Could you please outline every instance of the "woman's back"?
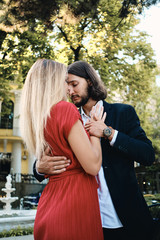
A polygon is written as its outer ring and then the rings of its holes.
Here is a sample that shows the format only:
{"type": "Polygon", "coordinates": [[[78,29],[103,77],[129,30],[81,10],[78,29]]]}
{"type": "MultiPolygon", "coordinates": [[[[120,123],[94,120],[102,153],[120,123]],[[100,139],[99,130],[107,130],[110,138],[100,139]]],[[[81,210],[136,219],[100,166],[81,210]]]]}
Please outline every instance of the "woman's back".
{"type": "Polygon", "coordinates": [[[102,229],[99,210],[99,206],[97,194],[97,188],[98,186],[94,176],[87,174],[81,166],[72,150],[68,140],[68,136],[73,126],[78,120],[82,121],[79,112],[73,104],[62,101],[51,109],[50,119],[48,117],[46,128],[44,133],[45,139],[50,146],[54,155],[63,155],[70,159],[71,163],[65,172],[58,175],[49,176],[49,182],[45,188],[40,199],[36,216],[34,232],[35,240],[48,240],[52,239],[57,240],[102,240],[103,238],[102,229]]]}
{"type": "MultiPolygon", "coordinates": [[[[49,145],[54,156],[66,156],[66,158],[71,160],[71,165],[67,168],[67,172],[69,172],[73,170],[78,168],[84,171],[72,150],[70,145],[69,144],[68,140],[68,136],[72,127],[75,123],[75,122],[79,120],[82,121],[80,113],[79,113],[74,104],[63,101],[61,101],[52,108],[50,114],[50,118],[48,118],[46,126],[44,133],[45,139],[49,145]]],[[[59,175],[64,175],[67,173],[65,172],[63,173],[59,175]]],[[[57,176],[53,176],[51,177],[55,177],[57,176]]]]}

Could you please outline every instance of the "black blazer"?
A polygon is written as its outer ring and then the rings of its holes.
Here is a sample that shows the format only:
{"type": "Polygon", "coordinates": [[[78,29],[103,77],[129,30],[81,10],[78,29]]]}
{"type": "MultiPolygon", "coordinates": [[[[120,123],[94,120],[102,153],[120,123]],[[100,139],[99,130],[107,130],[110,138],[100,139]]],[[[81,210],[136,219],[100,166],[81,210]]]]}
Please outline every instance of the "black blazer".
{"type": "Polygon", "coordinates": [[[147,138],[145,133],[143,129],[141,128],[139,119],[133,107],[129,105],[116,103],[114,104],[110,104],[104,101],[103,103],[104,107],[104,111],[107,113],[106,122],[105,120],[106,125],[110,126],[114,129],[118,130],[118,134],[114,146],[110,146],[109,142],[103,138],[101,140],[103,160],[102,164],[103,164],[104,173],[105,177],[111,196],[114,205],[117,213],[124,227],[130,232],[139,236],[141,234],[144,238],[148,236],[150,231],[152,227],[153,222],[149,212],[148,208],[141,192],[139,188],[135,173],[134,166],[134,161],[146,166],[151,165],[155,160],[155,154],[152,145],[151,141],[147,138]]]}
{"type": "MultiPolygon", "coordinates": [[[[116,103],[114,104],[110,104],[104,101],[103,100],[104,110],[107,114],[106,120],[105,121],[106,125],[111,126],[118,131],[117,139],[114,144],[114,146],[110,146],[109,141],[103,138],[101,140],[102,151],[103,159],[102,163],[104,171],[105,178],[109,189],[112,200],[117,213],[123,225],[129,232],[134,234],[138,236],[145,237],[141,239],[146,239],[149,233],[152,228],[153,222],[149,212],[148,208],[141,192],[138,185],[135,173],[134,166],[134,161],[144,165],[150,165],[154,162],[155,158],[155,154],[152,145],[151,141],[147,138],[145,133],[143,129],[141,128],[139,119],[133,107],[129,105],[116,103]]],[[[44,180],[43,176],[38,175],[35,169],[35,165],[34,163],[33,171],[36,178],[40,181],[44,180]]]]}

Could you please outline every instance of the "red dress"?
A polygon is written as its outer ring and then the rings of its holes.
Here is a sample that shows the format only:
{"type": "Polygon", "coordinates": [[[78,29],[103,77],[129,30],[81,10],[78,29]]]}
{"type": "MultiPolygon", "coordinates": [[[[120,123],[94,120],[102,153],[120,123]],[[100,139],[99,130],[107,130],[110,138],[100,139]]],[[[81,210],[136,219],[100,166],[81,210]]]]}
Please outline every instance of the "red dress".
{"type": "Polygon", "coordinates": [[[98,198],[97,193],[97,188],[98,186],[95,177],[90,175],[85,172],[76,158],[67,140],[70,131],[72,127],[78,119],[82,121],[79,113],[76,107],[71,103],[61,101],[52,108],[50,116],[47,121],[47,125],[45,131],[45,138],[51,147],[54,155],[61,156],[65,156],[72,161],[67,170],[61,174],[49,176],[49,181],[42,193],[39,202],[34,227],[34,239],[37,240],[103,240],[103,236],[100,215],[98,198]]]}

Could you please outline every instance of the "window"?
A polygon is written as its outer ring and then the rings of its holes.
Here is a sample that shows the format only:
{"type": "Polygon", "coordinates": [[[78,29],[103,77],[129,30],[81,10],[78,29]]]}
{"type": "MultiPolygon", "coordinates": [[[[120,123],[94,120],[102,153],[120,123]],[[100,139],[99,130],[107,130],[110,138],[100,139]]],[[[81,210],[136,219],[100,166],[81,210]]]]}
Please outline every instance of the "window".
{"type": "Polygon", "coordinates": [[[0,128],[5,129],[13,129],[13,114],[14,104],[11,100],[9,101],[6,103],[7,102],[2,102],[1,114],[0,117],[0,128]]]}

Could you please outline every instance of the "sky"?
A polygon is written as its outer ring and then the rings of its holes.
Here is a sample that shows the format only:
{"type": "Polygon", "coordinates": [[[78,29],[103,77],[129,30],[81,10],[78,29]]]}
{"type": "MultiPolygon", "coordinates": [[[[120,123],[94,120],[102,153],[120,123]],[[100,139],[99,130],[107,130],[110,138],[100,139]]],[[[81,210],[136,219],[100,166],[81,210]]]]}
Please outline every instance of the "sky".
{"type": "Polygon", "coordinates": [[[160,65],[160,3],[149,7],[149,9],[144,10],[142,15],[140,15],[140,24],[136,27],[139,29],[148,32],[146,33],[150,35],[150,37],[148,38],[148,42],[150,42],[153,49],[155,53],[155,58],[157,62],[158,65],[160,65]]]}
{"type": "MultiPolygon", "coordinates": [[[[150,42],[155,54],[155,58],[158,65],[160,65],[160,3],[157,4],[152,6],[148,9],[144,10],[142,15],[140,15],[140,24],[138,25],[137,26],[138,29],[144,31],[148,34],[150,35],[147,40],[149,42],[150,42]]],[[[159,87],[160,85],[160,76],[157,76],[156,78],[156,82],[159,87]]]]}

